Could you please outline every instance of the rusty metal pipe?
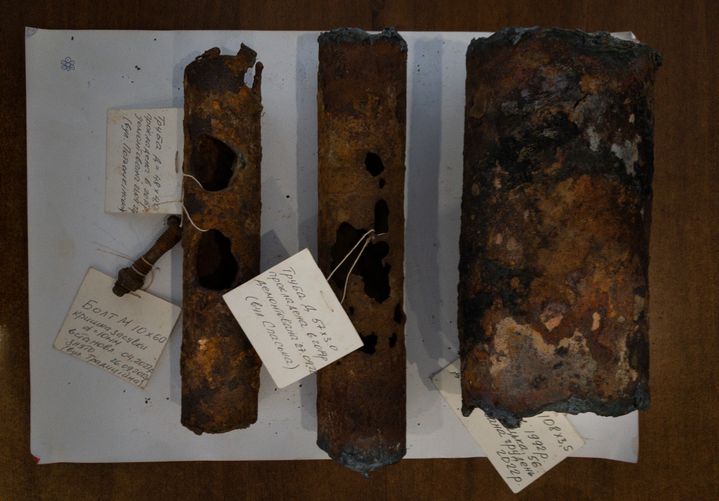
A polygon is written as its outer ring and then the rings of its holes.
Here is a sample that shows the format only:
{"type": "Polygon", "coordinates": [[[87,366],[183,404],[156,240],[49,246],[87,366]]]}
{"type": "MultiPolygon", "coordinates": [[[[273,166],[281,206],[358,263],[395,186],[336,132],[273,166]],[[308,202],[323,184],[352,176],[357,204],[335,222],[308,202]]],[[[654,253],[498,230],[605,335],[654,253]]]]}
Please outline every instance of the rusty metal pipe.
{"type": "Polygon", "coordinates": [[[222,294],[257,275],[260,263],[260,169],[261,155],[260,120],[262,108],[260,88],[262,65],[255,62],[257,53],[243,44],[237,56],[221,55],[219,49],[211,49],[189,64],[185,71],[184,172],[194,178],[184,177],[184,206],[195,225],[185,224],[182,239],[184,252],[183,275],[183,338],[181,360],[182,388],[182,424],[196,433],[219,433],[247,427],[257,420],[260,360],[222,298],[222,294]],[[255,73],[252,88],[244,84],[245,73],[253,67],[255,73]]]}
{"type": "Polygon", "coordinates": [[[368,244],[350,274],[351,258],[338,268],[329,282],[340,297],[347,278],[347,294],[343,305],[364,341],[364,347],[318,372],[318,445],[340,464],[365,474],[379,467],[399,461],[405,454],[405,398],[406,391],[403,298],[405,105],[406,93],[406,43],[393,29],[374,35],[355,29],[337,29],[319,36],[318,113],[319,153],[318,157],[319,207],[318,230],[319,264],[326,274],[333,270],[366,232],[373,228],[377,236],[368,244]]]}
{"type": "Polygon", "coordinates": [[[467,53],[464,173],[460,246],[459,325],[461,348],[463,409],[466,416],[477,406],[509,427],[517,427],[521,419],[548,410],[616,416],[649,406],[648,369],[648,272],[653,162],[653,83],[659,55],[647,45],[618,40],[605,33],[532,28],[503,30],[488,38],[473,40],[467,53]]]}

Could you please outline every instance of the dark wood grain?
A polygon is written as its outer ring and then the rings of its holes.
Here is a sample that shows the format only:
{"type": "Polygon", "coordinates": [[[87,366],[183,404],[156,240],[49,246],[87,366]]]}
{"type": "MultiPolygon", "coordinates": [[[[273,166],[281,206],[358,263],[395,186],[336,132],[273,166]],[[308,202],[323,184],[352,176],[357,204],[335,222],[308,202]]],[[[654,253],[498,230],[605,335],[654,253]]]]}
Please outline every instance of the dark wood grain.
{"type": "Polygon", "coordinates": [[[0,500],[276,499],[510,499],[514,497],[486,460],[408,460],[374,473],[368,480],[329,461],[62,465],[35,466],[29,451],[29,371],[28,367],[24,44],[23,25],[51,28],[178,29],[324,29],[349,25],[371,29],[393,24],[401,30],[446,30],[489,31],[511,25],[552,25],[589,30],[633,30],[640,39],[660,51],[665,59],[656,84],[655,172],[653,222],[650,250],[650,313],[652,407],[641,415],[640,463],[633,465],[601,460],[568,459],[519,495],[519,499],[716,499],[719,495],[719,437],[716,424],[719,417],[719,237],[719,158],[717,40],[719,4],[711,0],[650,2],[626,0],[608,8],[606,2],[585,0],[472,2],[346,1],[269,2],[123,1],[107,2],[85,0],[71,3],[57,1],[3,2],[1,10],[0,148],[3,164],[0,173],[0,263],[5,286],[0,291],[0,500]]]}

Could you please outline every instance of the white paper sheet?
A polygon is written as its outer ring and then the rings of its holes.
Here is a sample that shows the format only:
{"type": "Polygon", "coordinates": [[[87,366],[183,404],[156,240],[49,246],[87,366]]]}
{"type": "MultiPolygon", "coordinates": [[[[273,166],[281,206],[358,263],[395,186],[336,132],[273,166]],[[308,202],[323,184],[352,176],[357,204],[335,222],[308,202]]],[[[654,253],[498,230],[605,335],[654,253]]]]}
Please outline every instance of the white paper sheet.
{"type": "MultiPolygon", "coordinates": [[[[41,463],[203,460],[321,459],[328,456],[316,446],[315,377],[277,391],[266,372],[262,372],[258,422],[249,429],[218,435],[197,436],[180,425],[180,385],[179,358],[181,331],[179,322],[145,392],[53,349],[52,344],[88,266],[113,275],[128,262],[108,251],[137,257],[162,229],[163,215],[110,215],[104,212],[105,150],[105,121],[108,108],[182,107],[182,75],[185,66],[206,49],[217,45],[226,53],[238,51],[241,41],[256,50],[263,64],[262,270],[307,246],[316,255],[316,106],[317,32],[206,31],[63,31],[28,29],[26,33],[29,279],[31,390],[31,450],[41,463]]],[[[407,434],[407,458],[472,457],[483,455],[431,383],[430,376],[457,357],[456,298],[462,159],[465,53],[468,42],[483,33],[402,32],[408,44],[408,136],[406,194],[407,434]]],[[[638,422],[636,413],[616,419],[585,415],[570,418],[587,443],[576,455],[631,461],[637,460],[638,422]]],[[[177,304],[181,303],[181,253],[178,247],[161,261],[150,291],[177,304]]]]}

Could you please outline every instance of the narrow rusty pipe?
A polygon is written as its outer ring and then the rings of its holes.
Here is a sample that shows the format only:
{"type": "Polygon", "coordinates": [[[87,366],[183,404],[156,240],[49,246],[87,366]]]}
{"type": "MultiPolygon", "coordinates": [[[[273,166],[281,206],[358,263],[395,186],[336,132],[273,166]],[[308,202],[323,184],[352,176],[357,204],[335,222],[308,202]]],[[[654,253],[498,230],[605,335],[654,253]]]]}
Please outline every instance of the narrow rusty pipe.
{"type": "Polygon", "coordinates": [[[318,194],[319,202],[318,235],[319,265],[326,273],[336,268],[330,282],[364,342],[364,347],[319,371],[317,377],[318,445],[340,464],[366,475],[373,470],[400,460],[406,452],[406,378],[403,300],[405,132],[406,118],[406,43],[396,31],[389,29],[374,35],[355,29],[337,29],[319,36],[318,109],[318,194]],[[372,238],[351,253],[351,258],[339,264],[370,229],[380,238],[372,238]]]}
{"type": "Polygon", "coordinates": [[[260,359],[222,298],[224,293],[259,274],[260,261],[260,236],[261,192],[260,188],[261,140],[261,86],[262,64],[256,61],[256,52],[243,44],[237,55],[221,55],[218,48],[210,49],[187,66],[185,71],[184,164],[184,202],[188,215],[195,224],[185,225],[183,233],[183,338],[181,355],[182,403],[181,421],[184,426],[196,433],[221,433],[249,426],[257,420],[260,359]],[[245,73],[254,68],[254,82],[251,88],[245,84],[245,73]]]}

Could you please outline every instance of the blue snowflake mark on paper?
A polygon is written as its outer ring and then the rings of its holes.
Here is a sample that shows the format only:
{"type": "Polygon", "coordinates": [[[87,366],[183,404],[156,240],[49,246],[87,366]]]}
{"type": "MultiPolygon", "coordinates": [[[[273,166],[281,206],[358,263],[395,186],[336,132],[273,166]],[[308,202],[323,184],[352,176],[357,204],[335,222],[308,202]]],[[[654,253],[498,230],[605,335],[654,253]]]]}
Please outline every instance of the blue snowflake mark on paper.
{"type": "Polygon", "coordinates": [[[65,58],[61,60],[60,64],[63,71],[75,71],[75,60],[70,57],[65,57],[65,58]]]}

